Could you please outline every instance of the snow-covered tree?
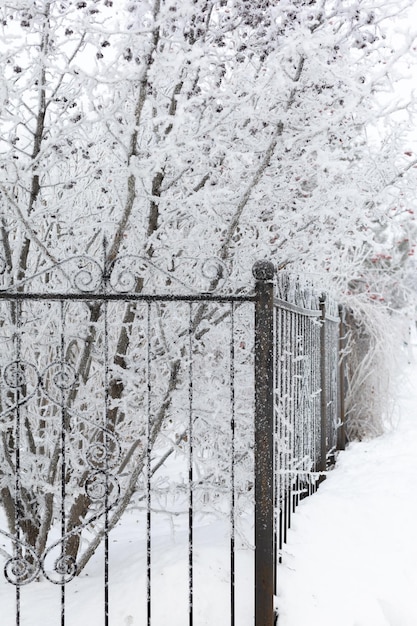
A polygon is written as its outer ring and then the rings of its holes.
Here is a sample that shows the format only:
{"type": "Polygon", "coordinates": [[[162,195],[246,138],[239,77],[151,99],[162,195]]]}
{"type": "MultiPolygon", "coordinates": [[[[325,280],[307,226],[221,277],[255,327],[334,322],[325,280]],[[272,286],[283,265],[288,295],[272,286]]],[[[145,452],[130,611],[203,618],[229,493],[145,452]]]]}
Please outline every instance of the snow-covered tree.
{"type": "MultiPolygon", "coordinates": [[[[228,286],[231,290],[251,289],[250,270],[255,259],[274,258],[278,267],[326,275],[326,284],[335,280],[341,294],[352,290],[352,278],[362,278],[379,249],[374,227],[388,218],[393,201],[404,193],[402,182],[415,173],[398,135],[387,136],[383,151],[368,136],[378,117],[390,115],[376,94],[393,87],[396,63],[411,49],[409,40],[397,51],[383,34],[387,21],[413,3],[408,0],[383,4],[370,0],[283,0],[150,0],[115,2],[109,0],[1,1],[0,86],[2,135],[0,141],[1,230],[4,286],[56,289],[71,282],[75,270],[64,262],[73,255],[87,255],[114,268],[127,269],[123,257],[134,254],[142,258],[130,288],[136,292],[183,284],[200,291],[228,286]],[[388,162],[391,175],[379,176],[388,162]],[[49,270],[54,263],[59,268],[53,278],[49,270]]],[[[121,407],[133,394],[126,367],[138,357],[134,350],[143,344],[139,330],[145,314],[128,304],[119,317],[123,323],[110,334],[112,428],[130,429],[121,407]]],[[[157,431],[166,421],[175,393],[182,394],[181,348],[172,356],[168,340],[185,332],[177,318],[162,310],[159,317],[172,335],[154,349],[169,364],[160,377],[157,431]]],[[[102,331],[103,307],[91,306],[86,312],[86,330],[75,336],[65,355],[83,381],[96,371],[94,345],[105,345],[102,331]]],[[[52,524],[57,473],[52,471],[49,493],[29,492],[27,502],[36,501],[38,506],[28,508],[27,542],[43,551],[50,527],[40,522],[46,506],[52,524]]],[[[137,453],[142,436],[137,436],[120,463],[121,473],[128,465],[134,477],[143,467],[143,455],[137,453]]],[[[79,483],[70,514],[70,525],[85,517],[91,503],[79,483]]],[[[3,500],[13,520],[13,491],[7,471],[1,477],[3,500]]],[[[195,314],[194,329],[207,334],[208,312],[200,308],[195,314]]],[[[57,346],[34,356],[45,368],[57,346]]],[[[33,448],[33,462],[52,453],[42,445],[33,448]]],[[[81,411],[85,398],[73,391],[70,401],[81,411]]],[[[90,443],[94,427],[83,429],[84,445],[90,443]]],[[[77,323],[69,310],[65,323],[68,328],[77,323]]],[[[80,544],[77,536],[70,550],[75,558],[80,544]]],[[[37,425],[28,430],[36,444],[37,425]]],[[[178,446],[176,425],[169,434],[178,446]]],[[[5,426],[4,450],[11,446],[5,426]]],[[[137,483],[130,481],[127,493],[133,493],[137,483]]],[[[64,323],[51,317],[51,327],[64,323]]],[[[222,314],[211,312],[211,323],[222,314]]]]}

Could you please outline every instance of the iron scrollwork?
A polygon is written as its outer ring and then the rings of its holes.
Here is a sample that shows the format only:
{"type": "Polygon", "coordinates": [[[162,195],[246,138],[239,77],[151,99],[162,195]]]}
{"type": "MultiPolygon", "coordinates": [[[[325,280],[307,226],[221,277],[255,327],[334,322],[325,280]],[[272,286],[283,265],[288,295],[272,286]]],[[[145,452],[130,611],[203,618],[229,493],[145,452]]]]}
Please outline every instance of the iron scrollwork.
{"type": "Polygon", "coordinates": [[[179,259],[176,270],[164,268],[163,263],[158,263],[146,256],[127,254],[110,261],[106,259],[101,263],[94,258],[87,255],[77,255],[44,267],[34,274],[23,279],[16,283],[8,273],[8,266],[4,258],[0,255],[0,274],[3,278],[3,284],[0,288],[0,292],[30,289],[33,292],[41,292],[45,290],[49,293],[59,292],[88,294],[113,293],[121,294],[136,293],[143,290],[144,286],[161,287],[173,284],[187,293],[214,292],[224,285],[230,274],[228,266],[224,260],[216,256],[199,259],[179,259]]]}
{"type": "Polygon", "coordinates": [[[28,584],[36,579],[40,572],[41,566],[40,559],[33,548],[13,535],[1,529],[0,533],[9,538],[13,543],[15,547],[15,556],[9,558],[4,565],[4,574],[7,581],[11,584],[18,586],[28,584]]]}
{"type": "MultiPolygon", "coordinates": [[[[122,458],[122,447],[118,436],[107,422],[107,406],[92,416],[74,400],[84,382],[75,364],[80,355],[63,358],[72,352],[69,343],[80,346],[86,339],[78,327],[71,337],[71,343],[64,340],[65,316],[74,301],[80,306],[76,296],[89,307],[94,300],[101,312],[106,309],[101,296],[116,294],[124,303],[123,294],[148,294],[151,289],[169,288],[173,284],[185,294],[216,291],[229,277],[226,262],[217,258],[178,260],[177,272],[173,269],[164,269],[151,259],[143,256],[125,255],[110,262],[105,256],[102,263],[84,254],[39,269],[36,273],[16,283],[11,275],[6,260],[0,256],[1,298],[13,304],[4,314],[4,326],[10,325],[10,351],[16,357],[0,367],[0,419],[5,432],[10,459],[11,493],[14,500],[16,533],[0,530],[10,543],[9,555],[3,569],[6,581],[17,586],[29,584],[40,576],[55,584],[65,584],[77,575],[77,561],[71,554],[71,546],[84,530],[91,529],[96,521],[105,529],[109,513],[120,503],[122,487],[116,472],[122,458]],[[31,492],[29,473],[38,471],[44,461],[36,459],[36,445],[43,446],[43,432],[53,439],[53,453],[59,461],[54,471],[61,481],[61,490],[54,511],[61,523],[60,537],[50,541],[38,553],[24,533],[23,521],[25,492],[31,492]],[[27,316],[37,309],[33,302],[45,301],[50,308],[49,298],[60,302],[56,329],[61,328],[61,334],[49,344],[49,329],[44,337],[47,347],[45,351],[27,345],[30,329],[26,331],[25,324],[33,322],[27,316]],[[76,498],[68,486],[74,484],[89,503],[74,528],[68,522],[68,513],[76,498]],[[16,440],[20,431],[26,435],[31,424],[37,424],[41,423],[39,441],[32,440],[33,450],[20,450],[16,440]],[[82,445],[73,445],[80,421],[88,435],[82,445]],[[13,461],[15,465],[15,481],[13,486],[13,461]],[[19,305],[24,298],[29,304],[19,305]],[[201,277],[202,286],[196,284],[201,277]],[[16,460],[20,453],[20,466],[16,460]]],[[[92,317],[89,309],[85,321],[93,327],[92,317]]]]}
{"type": "MultiPolygon", "coordinates": [[[[69,395],[77,384],[77,373],[70,363],[59,360],[50,363],[40,372],[33,364],[23,360],[14,360],[4,366],[1,375],[6,392],[3,397],[8,400],[8,404],[0,415],[3,420],[8,415],[13,415],[17,407],[26,404],[40,389],[51,403],[61,410],[69,421],[74,415],[98,432],[96,440],[91,442],[84,454],[84,464],[89,468],[84,484],[84,490],[92,506],[91,514],[78,525],[46,548],[42,554],[37,554],[34,548],[21,539],[18,530],[14,535],[2,529],[1,534],[9,539],[15,554],[8,558],[4,567],[4,574],[7,581],[15,586],[26,585],[37,579],[41,572],[51,583],[60,584],[69,582],[77,573],[77,564],[75,559],[67,553],[66,547],[73,536],[79,534],[117,505],[120,497],[121,489],[118,479],[112,472],[118,465],[121,455],[121,446],[116,434],[80,414],[73,411],[68,404],[69,395]],[[51,557],[53,557],[52,565],[48,566],[51,557]]],[[[16,491],[16,510],[22,509],[19,503],[20,494],[16,491]]],[[[58,419],[60,411],[53,416],[58,419]]]]}

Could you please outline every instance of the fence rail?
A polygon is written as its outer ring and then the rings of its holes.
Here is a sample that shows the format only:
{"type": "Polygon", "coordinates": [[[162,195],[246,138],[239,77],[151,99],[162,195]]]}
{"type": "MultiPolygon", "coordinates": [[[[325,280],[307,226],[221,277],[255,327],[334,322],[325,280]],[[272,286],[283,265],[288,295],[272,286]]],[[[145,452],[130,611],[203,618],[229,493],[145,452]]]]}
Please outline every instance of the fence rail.
{"type": "Polygon", "coordinates": [[[154,626],[159,589],[154,574],[154,527],[158,525],[156,509],[169,508],[181,521],[185,535],[187,597],[185,623],[197,623],[198,604],[204,592],[196,573],[196,519],[216,507],[227,522],[226,540],[228,589],[227,624],[238,624],[239,578],[237,536],[244,533],[239,518],[248,511],[254,525],[253,618],[255,626],[273,626],[275,619],[276,569],[296,507],[302,498],[313,493],[345,441],[343,409],[344,379],[342,312],[330,297],[320,297],[312,290],[276,274],[272,263],[260,262],[254,266],[255,288],[249,295],[185,294],[120,293],[110,285],[108,267],[100,274],[94,262],[95,281],[83,280],[82,289],[51,290],[50,267],[48,271],[48,292],[43,292],[39,274],[32,292],[27,278],[23,289],[0,288],[0,320],[2,351],[0,356],[1,500],[9,528],[0,528],[6,552],[5,577],[15,591],[15,625],[22,625],[30,608],[21,589],[42,576],[59,590],[60,626],[68,623],[68,584],[82,570],[98,546],[103,545],[103,625],[113,626],[111,580],[112,554],[109,536],[132,499],[140,504],[139,524],[145,538],[145,549],[138,561],[145,572],[141,612],[143,624],[154,626]]]}

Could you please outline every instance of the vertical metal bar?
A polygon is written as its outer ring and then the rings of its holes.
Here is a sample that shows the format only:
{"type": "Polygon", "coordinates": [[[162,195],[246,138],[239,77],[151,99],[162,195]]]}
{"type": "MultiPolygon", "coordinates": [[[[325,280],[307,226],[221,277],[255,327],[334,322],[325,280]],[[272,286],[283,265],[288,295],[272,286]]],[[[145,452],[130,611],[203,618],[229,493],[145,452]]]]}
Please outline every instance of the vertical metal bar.
{"type": "Polygon", "coordinates": [[[284,309],[281,313],[283,325],[283,340],[281,349],[283,366],[283,403],[281,415],[281,419],[283,431],[283,436],[284,450],[282,467],[283,473],[283,541],[285,543],[287,538],[288,510],[289,460],[290,456],[289,452],[290,448],[289,421],[289,401],[290,395],[289,378],[289,358],[288,335],[288,311],[284,309]]]}
{"type": "Polygon", "coordinates": [[[231,524],[230,533],[230,594],[231,626],[235,626],[235,358],[234,337],[235,333],[234,328],[234,317],[235,307],[232,301],[230,308],[231,315],[230,334],[230,396],[231,416],[230,420],[231,442],[231,463],[230,467],[231,479],[231,503],[230,520],[231,524]]]}
{"type": "Polygon", "coordinates": [[[338,342],[338,327],[332,319],[327,327],[327,343],[328,365],[328,375],[329,395],[328,402],[329,416],[328,420],[329,440],[329,450],[331,454],[332,463],[334,460],[334,453],[337,441],[337,385],[338,369],[337,364],[338,342]]]}
{"type": "Polygon", "coordinates": [[[290,366],[288,324],[289,311],[283,309],[281,314],[283,323],[283,340],[282,344],[283,372],[283,406],[282,415],[284,451],[282,468],[283,474],[283,544],[287,542],[288,517],[289,481],[290,454],[291,444],[291,437],[289,425],[290,395],[290,366]]]}
{"type": "MultiPolygon", "coordinates": [[[[104,376],[103,382],[104,386],[104,430],[103,434],[104,457],[105,488],[104,499],[104,626],[109,626],[109,494],[109,442],[108,438],[109,418],[109,402],[110,398],[109,393],[109,337],[108,314],[108,301],[103,302],[104,309],[103,332],[103,354],[104,376]]],[[[105,293],[108,287],[110,276],[109,266],[107,260],[107,241],[105,236],[103,242],[103,285],[105,293]]]]}
{"type": "Polygon", "coordinates": [[[291,492],[289,526],[290,527],[292,519],[292,514],[294,513],[296,504],[297,475],[298,461],[298,444],[297,439],[298,431],[296,419],[296,409],[298,396],[297,363],[297,313],[291,311],[291,365],[291,377],[292,381],[291,390],[291,419],[292,441],[291,479],[291,492]]]}
{"type": "MultiPolygon", "coordinates": [[[[280,419],[284,394],[284,387],[283,382],[284,376],[283,372],[282,351],[282,346],[284,345],[283,332],[283,313],[282,309],[278,307],[274,307],[276,330],[275,361],[275,365],[277,380],[276,388],[278,412],[275,427],[277,441],[276,460],[275,464],[277,481],[276,482],[276,493],[275,495],[279,512],[278,541],[278,546],[279,562],[282,563],[282,553],[284,530],[284,506],[283,495],[285,492],[285,480],[282,469],[283,470],[285,454],[283,450],[284,440],[284,431],[283,420],[280,419]]],[[[277,581],[275,579],[275,586],[277,581]]]]}
{"type": "Polygon", "coordinates": [[[316,397],[317,391],[316,349],[315,338],[316,329],[314,319],[309,317],[307,322],[309,339],[308,343],[309,365],[310,369],[311,385],[309,401],[310,403],[312,416],[311,419],[311,429],[309,437],[309,441],[311,462],[310,488],[309,493],[312,494],[315,490],[315,473],[317,470],[317,440],[316,436],[317,428],[317,401],[316,397]]]}
{"type": "Polygon", "coordinates": [[[260,261],[253,266],[253,274],[256,280],[255,329],[255,626],[274,626],[274,604],[273,600],[274,584],[274,515],[273,504],[274,500],[273,451],[274,420],[273,387],[274,344],[273,291],[274,265],[267,261],[260,261]]]}
{"type": "Polygon", "coordinates": [[[305,399],[309,416],[306,434],[305,452],[308,465],[306,469],[306,481],[307,495],[312,494],[312,476],[311,474],[314,470],[314,407],[313,394],[315,390],[314,385],[313,364],[311,338],[311,319],[307,316],[304,317],[304,334],[305,338],[304,347],[304,355],[305,361],[309,368],[309,371],[306,371],[307,377],[310,382],[309,388],[307,389],[306,400],[305,399]]]}
{"type": "Polygon", "coordinates": [[[303,465],[303,434],[304,424],[307,417],[305,414],[302,402],[301,383],[300,385],[301,377],[302,339],[301,324],[301,315],[297,312],[295,323],[295,344],[297,349],[295,357],[296,396],[294,410],[294,418],[296,438],[297,459],[295,484],[294,505],[294,512],[300,501],[300,494],[301,482],[300,478],[303,465]]]}
{"type": "Polygon", "coordinates": [[[346,446],[346,433],[345,422],[346,418],[345,411],[345,342],[346,328],[344,314],[344,307],[339,304],[339,319],[340,317],[339,326],[339,387],[338,391],[339,399],[338,405],[339,409],[340,426],[338,432],[338,450],[344,450],[346,446]]]}
{"type": "Polygon", "coordinates": [[[306,352],[307,332],[306,325],[307,317],[304,315],[300,317],[300,367],[299,371],[300,397],[301,414],[304,416],[302,424],[300,427],[301,437],[300,447],[302,462],[299,484],[299,501],[307,495],[307,480],[309,468],[308,461],[309,456],[308,439],[308,434],[310,426],[311,415],[309,408],[309,403],[307,399],[311,392],[310,385],[311,381],[306,372],[306,352]]]}
{"type": "Polygon", "coordinates": [[[310,469],[308,480],[309,488],[309,495],[314,494],[315,481],[315,477],[314,473],[316,469],[316,402],[315,395],[317,390],[316,387],[315,364],[315,350],[313,326],[314,322],[312,318],[308,317],[306,320],[306,325],[308,337],[308,343],[307,348],[310,384],[308,401],[311,414],[310,427],[308,438],[310,469]]]}
{"type": "Polygon", "coordinates": [[[338,402],[339,398],[339,367],[338,363],[339,359],[339,324],[333,320],[330,327],[331,331],[331,345],[328,349],[331,360],[331,367],[332,371],[330,372],[331,394],[331,447],[332,461],[334,464],[335,458],[335,452],[337,448],[339,428],[339,406],[338,402]]]}
{"type": "Polygon", "coordinates": [[[292,387],[293,383],[292,370],[291,345],[291,311],[284,310],[285,328],[285,361],[286,365],[285,370],[286,408],[285,412],[283,416],[285,421],[286,435],[285,477],[285,527],[284,542],[287,543],[287,532],[290,527],[291,521],[291,471],[293,444],[292,419],[291,420],[292,408],[292,387]]]}
{"type": "MultiPolygon", "coordinates": [[[[64,566],[66,555],[66,547],[65,536],[66,532],[65,517],[66,482],[66,421],[65,396],[64,385],[61,389],[61,512],[61,538],[62,542],[61,551],[61,557],[64,566]]],[[[60,302],[60,351],[61,373],[64,380],[65,364],[65,352],[64,329],[64,302],[60,302]]],[[[65,626],[65,589],[64,574],[62,574],[61,589],[61,626],[65,626]]],[[[65,566],[62,570],[65,571],[65,566]]]]}
{"type": "Polygon", "coordinates": [[[146,465],[146,500],[147,504],[146,525],[146,542],[147,546],[146,557],[146,570],[147,608],[147,626],[151,626],[152,591],[151,588],[151,566],[152,562],[151,523],[152,522],[151,515],[151,450],[152,446],[151,441],[152,436],[151,415],[151,303],[147,302],[147,325],[146,329],[147,337],[147,364],[146,368],[147,374],[147,440],[146,465]]]}
{"type": "MultiPolygon", "coordinates": [[[[16,404],[15,437],[15,526],[16,542],[14,548],[16,558],[23,558],[20,545],[21,533],[21,481],[20,470],[21,426],[20,403],[20,382],[19,382],[21,350],[21,302],[16,301],[15,308],[15,330],[16,362],[15,399],[16,404]]],[[[21,593],[20,585],[16,584],[16,626],[20,626],[21,610],[21,593]]]]}
{"type": "Polygon", "coordinates": [[[289,383],[290,387],[289,406],[289,420],[290,424],[289,433],[290,446],[289,467],[289,482],[288,487],[289,491],[288,502],[288,529],[290,529],[291,525],[293,505],[294,470],[295,456],[295,438],[294,415],[295,386],[294,367],[295,363],[294,354],[294,314],[291,310],[288,315],[289,317],[289,383]]]}
{"type": "Polygon", "coordinates": [[[108,626],[109,622],[109,534],[108,530],[109,524],[109,461],[108,439],[107,435],[108,429],[109,395],[109,367],[108,322],[108,304],[105,300],[104,305],[104,326],[103,330],[104,334],[104,383],[105,423],[104,442],[105,458],[105,480],[106,484],[105,491],[105,518],[104,522],[105,526],[104,541],[104,625],[108,626]]]}
{"type": "MultiPolygon", "coordinates": [[[[274,409],[274,420],[273,424],[274,440],[273,460],[274,484],[274,497],[273,501],[274,513],[274,532],[273,541],[274,551],[273,558],[275,566],[274,571],[273,591],[275,597],[277,594],[277,570],[276,566],[279,558],[278,553],[280,522],[279,486],[280,482],[278,460],[278,444],[279,438],[277,412],[274,409]]],[[[273,365],[273,386],[274,396],[273,400],[275,406],[275,400],[279,384],[279,370],[277,364],[277,354],[278,350],[277,341],[278,332],[277,317],[277,309],[274,305],[273,310],[274,344],[273,365]]]]}
{"type": "MultiPolygon", "coordinates": [[[[316,398],[315,407],[315,460],[316,458],[315,468],[316,472],[320,472],[321,437],[321,416],[322,412],[321,407],[321,388],[322,384],[321,377],[322,370],[321,369],[321,321],[319,326],[314,325],[314,361],[315,383],[315,388],[318,393],[316,398]]],[[[316,491],[319,484],[320,477],[318,476],[315,480],[314,490],[316,491]]]]}
{"type": "Polygon", "coordinates": [[[320,363],[321,399],[321,411],[320,434],[320,454],[319,471],[323,473],[326,469],[327,439],[327,377],[326,334],[326,298],[324,294],[320,299],[321,320],[320,335],[320,363]]]}
{"type": "Polygon", "coordinates": [[[193,481],[193,355],[193,333],[192,304],[190,302],[189,307],[189,373],[189,439],[189,465],[188,469],[189,491],[188,529],[188,571],[189,593],[189,626],[193,626],[193,594],[194,590],[193,586],[194,582],[193,578],[194,574],[193,567],[193,481]]]}

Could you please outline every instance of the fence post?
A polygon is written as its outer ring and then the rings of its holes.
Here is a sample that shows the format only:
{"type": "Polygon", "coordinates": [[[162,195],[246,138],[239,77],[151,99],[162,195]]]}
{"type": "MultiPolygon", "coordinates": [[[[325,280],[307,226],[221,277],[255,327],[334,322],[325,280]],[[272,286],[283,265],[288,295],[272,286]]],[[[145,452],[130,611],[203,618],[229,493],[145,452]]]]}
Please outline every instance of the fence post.
{"type": "MultiPolygon", "coordinates": [[[[319,471],[322,472],[326,471],[327,443],[327,374],[326,351],[326,296],[324,293],[320,298],[321,321],[320,336],[320,367],[321,389],[321,411],[320,456],[319,471]]],[[[320,482],[324,477],[320,477],[320,482]]]]}
{"type": "Polygon", "coordinates": [[[339,315],[340,319],[339,326],[339,357],[340,361],[339,372],[339,390],[340,398],[339,402],[340,412],[340,426],[338,432],[338,450],[345,450],[346,445],[345,410],[345,352],[345,337],[346,333],[345,314],[344,306],[339,305],[339,315]]]}
{"type": "Polygon", "coordinates": [[[256,280],[255,333],[255,457],[255,626],[271,626],[275,625],[274,604],[274,580],[275,576],[274,547],[274,325],[273,292],[274,265],[268,261],[258,261],[253,267],[253,275],[256,280]]]}

